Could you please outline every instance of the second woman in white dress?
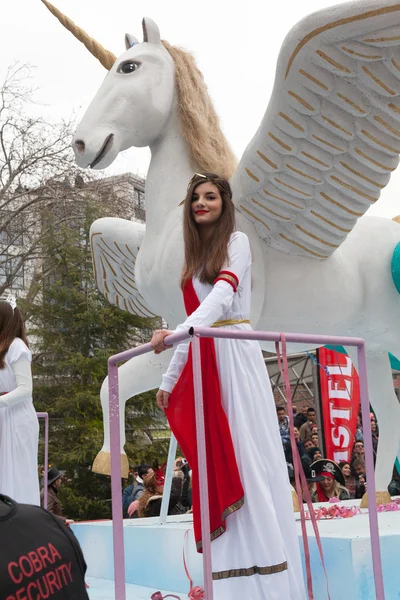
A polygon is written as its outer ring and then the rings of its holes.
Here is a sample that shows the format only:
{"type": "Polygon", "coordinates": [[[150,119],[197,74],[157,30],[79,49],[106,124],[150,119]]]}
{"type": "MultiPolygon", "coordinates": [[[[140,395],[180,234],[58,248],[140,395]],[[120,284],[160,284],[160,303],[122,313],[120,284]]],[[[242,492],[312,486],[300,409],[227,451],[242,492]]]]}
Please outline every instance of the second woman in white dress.
{"type": "Polygon", "coordinates": [[[40,499],[38,473],[38,449],[39,425],[32,398],[31,352],[28,346],[22,315],[18,307],[14,307],[8,302],[0,301],[0,493],[8,496],[20,503],[40,505],[40,499]]]}

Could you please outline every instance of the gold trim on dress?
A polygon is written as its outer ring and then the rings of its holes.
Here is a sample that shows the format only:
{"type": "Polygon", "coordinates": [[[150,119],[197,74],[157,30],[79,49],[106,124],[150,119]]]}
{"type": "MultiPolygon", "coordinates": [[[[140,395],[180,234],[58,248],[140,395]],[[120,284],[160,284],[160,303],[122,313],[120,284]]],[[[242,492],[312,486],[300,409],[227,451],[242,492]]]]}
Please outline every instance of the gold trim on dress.
{"type": "Polygon", "coordinates": [[[237,577],[247,577],[255,575],[270,575],[283,572],[289,568],[286,561],[285,562],[275,565],[263,567],[254,566],[249,568],[232,569],[223,571],[213,572],[212,574],[212,578],[214,581],[219,580],[237,577]]]}
{"type": "Polygon", "coordinates": [[[243,497],[230,506],[225,509],[222,516],[222,520],[225,521],[227,517],[235,512],[241,508],[244,504],[244,497],[243,497]]]}
{"type": "Polygon", "coordinates": [[[248,319],[236,320],[230,319],[228,320],[223,320],[215,322],[211,327],[215,328],[233,325],[240,324],[250,324],[250,320],[248,319]]]}
{"type": "MultiPolygon", "coordinates": [[[[226,518],[241,508],[244,504],[244,497],[243,497],[225,509],[222,516],[222,521],[225,521],[226,518]]],[[[211,542],[223,534],[226,530],[223,525],[216,529],[210,534],[210,538],[211,542]]],[[[201,551],[203,546],[201,539],[196,545],[197,551],[201,551]]]]}

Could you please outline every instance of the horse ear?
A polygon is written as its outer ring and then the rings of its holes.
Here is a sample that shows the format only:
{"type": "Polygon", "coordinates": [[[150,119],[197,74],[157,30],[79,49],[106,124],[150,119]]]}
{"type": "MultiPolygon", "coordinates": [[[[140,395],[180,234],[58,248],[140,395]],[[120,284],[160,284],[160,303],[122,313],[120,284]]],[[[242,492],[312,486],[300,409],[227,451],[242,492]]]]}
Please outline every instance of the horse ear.
{"type": "Polygon", "coordinates": [[[146,42],[156,44],[160,44],[161,42],[160,32],[158,27],[156,23],[152,19],[145,17],[142,22],[143,32],[143,41],[146,42]]]}
{"type": "Polygon", "coordinates": [[[126,33],[125,36],[125,44],[126,50],[130,49],[132,46],[140,42],[139,41],[135,36],[134,36],[128,33],[126,33]]]}

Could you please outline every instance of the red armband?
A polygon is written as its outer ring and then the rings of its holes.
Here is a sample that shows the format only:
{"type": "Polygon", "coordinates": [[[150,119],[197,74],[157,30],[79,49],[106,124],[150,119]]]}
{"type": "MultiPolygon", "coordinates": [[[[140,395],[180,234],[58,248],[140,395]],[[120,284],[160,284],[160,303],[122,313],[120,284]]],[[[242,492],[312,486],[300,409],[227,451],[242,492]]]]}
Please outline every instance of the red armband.
{"type": "Polygon", "coordinates": [[[214,285],[219,281],[225,281],[225,282],[230,284],[235,292],[236,292],[239,284],[239,281],[237,277],[234,273],[229,271],[223,270],[224,271],[220,271],[217,277],[214,281],[214,285]]]}

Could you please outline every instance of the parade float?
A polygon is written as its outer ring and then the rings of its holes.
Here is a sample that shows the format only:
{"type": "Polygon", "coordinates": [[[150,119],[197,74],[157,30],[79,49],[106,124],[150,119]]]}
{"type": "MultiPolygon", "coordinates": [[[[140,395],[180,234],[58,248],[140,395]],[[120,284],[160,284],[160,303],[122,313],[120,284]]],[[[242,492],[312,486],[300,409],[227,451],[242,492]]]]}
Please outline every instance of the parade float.
{"type": "MultiPolygon", "coordinates": [[[[379,422],[380,437],[376,467],[376,504],[391,502],[387,490],[399,446],[400,406],[394,391],[388,352],[400,357],[400,229],[396,221],[363,215],[378,200],[400,158],[400,5],[392,0],[357,1],[336,6],[308,16],[291,30],[281,47],[273,92],[264,117],[237,166],[220,125],[202,76],[189,53],[162,40],[156,22],[144,18],[142,42],[128,33],[125,37],[126,52],[116,58],[46,1],[41,1],[102,63],[109,72],[77,129],[73,144],[78,166],[102,169],[110,165],[123,149],[150,146],[151,160],[146,179],[146,226],[118,219],[102,219],[94,223],[91,230],[96,282],[109,301],[123,309],[146,316],[161,315],[172,329],[184,320],[185,314],[179,282],[183,259],[182,206],[187,184],[195,171],[214,171],[231,179],[239,229],[249,235],[253,256],[252,326],[257,330],[355,337],[365,339],[370,400],[379,422]]],[[[183,592],[186,586],[181,557],[186,522],[159,526],[153,523],[127,523],[124,536],[131,562],[126,562],[129,582],[183,592]],[[150,558],[156,543],[161,558],[156,583],[150,558]]],[[[351,598],[374,599],[367,516],[358,514],[344,523],[338,519],[320,523],[332,598],[342,597],[351,585],[351,598]]],[[[144,354],[125,363],[119,370],[120,435],[121,473],[126,476],[124,408],[127,398],[157,387],[170,359],[169,351],[161,355],[144,354]]],[[[108,526],[77,525],[76,530],[87,553],[90,575],[113,578],[108,526]],[[93,547],[109,548],[101,560],[91,561],[93,547]]],[[[398,598],[394,559],[400,539],[400,519],[396,511],[380,515],[381,541],[387,599],[398,598]]],[[[92,467],[97,472],[110,473],[110,447],[108,382],[104,383],[101,394],[104,418],[104,444],[92,467]]],[[[318,599],[327,597],[323,580],[318,577],[318,599]]],[[[308,350],[311,344],[289,345],[288,350],[308,350]]],[[[193,555],[192,566],[200,578],[199,559],[193,555]]],[[[357,365],[356,354],[348,347],[349,355],[357,365]]],[[[251,100],[238,110],[251,110],[251,100]]],[[[314,566],[317,572],[320,561],[315,553],[314,566]]],[[[265,342],[263,350],[275,349],[265,342]]]]}

